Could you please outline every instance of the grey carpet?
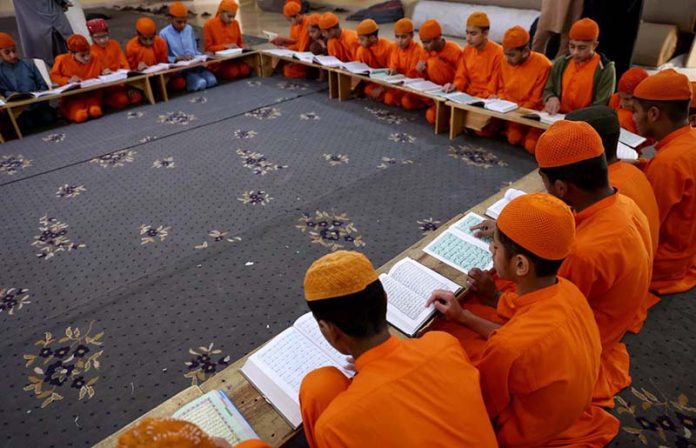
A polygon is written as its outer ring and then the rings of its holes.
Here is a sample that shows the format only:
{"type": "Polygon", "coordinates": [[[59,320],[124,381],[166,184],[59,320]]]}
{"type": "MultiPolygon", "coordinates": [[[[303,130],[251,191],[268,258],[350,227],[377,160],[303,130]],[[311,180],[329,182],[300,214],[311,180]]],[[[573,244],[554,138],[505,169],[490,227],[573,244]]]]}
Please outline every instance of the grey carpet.
{"type": "MultiPolygon", "coordinates": [[[[206,378],[289,326],[305,310],[300,280],[311,261],[337,247],[360,249],[378,266],[421,238],[424,233],[535,168],[532,157],[495,139],[458,138],[455,142],[434,134],[420,113],[389,109],[365,100],[337,102],[308,82],[306,90],[288,90],[285,79],[271,78],[251,87],[245,80],[152,106],[145,106],[0,146],[0,206],[3,211],[0,311],[0,375],[5,379],[0,407],[0,431],[5,447],[84,446],[94,443],[192,383],[190,377],[200,370],[206,378]],[[188,124],[157,123],[156,117],[178,111],[198,117],[188,124]],[[44,215],[68,226],[41,231],[44,215]],[[61,142],[43,141],[50,134],[63,134],[61,142]],[[31,382],[42,384],[38,398],[31,382]],[[145,136],[157,136],[155,140],[140,142],[145,136]]],[[[694,426],[694,347],[694,293],[667,298],[657,305],[641,335],[628,338],[635,391],[623,391],[627,410],[619,414],[625,430],[612,445],[639,446],[641,434],[651,446],[687,446],[676,440],[694,426]],[[659,402],[644,404],[653,394],[659,402]]]]}

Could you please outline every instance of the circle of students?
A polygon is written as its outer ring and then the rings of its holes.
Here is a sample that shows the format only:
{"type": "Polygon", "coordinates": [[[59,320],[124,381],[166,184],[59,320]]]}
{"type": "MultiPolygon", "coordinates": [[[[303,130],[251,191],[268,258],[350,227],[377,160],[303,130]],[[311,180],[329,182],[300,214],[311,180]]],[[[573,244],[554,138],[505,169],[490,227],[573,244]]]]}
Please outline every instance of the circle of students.
{"type": "MultiPolygon", "coordinates": [[[[304,279],[306,301],[327,341],[340,352],[355,359],[356,376],[350,380],[332,366],[312,371],[302,382],[299,396],[305,434],[311,447],[356,446],[604,446],[617,435],[620,422],[605,409],[615,406],[613,397],[631,383],[628,351],[621,338],[628,332],[639,332],[659,295],[687,292],[696,285],[696,133],[692,87],[687,77],[670,69],[651,75],[639,68],[628,69],[616,86],[614,64],[596,51],[600,30],[592,19],[580,19],[570,29],[569,53],[552,61],[529,49],[530,34],[518,25],[505,32],[502,46],[488,39],[489,20],[485,13],[474,13],[467,20],[465,49],[444,39],[437,20],[425,20],[418,32],[421,43],[416,43],[414,25],[408,18],[395,23],[395,42],[379,37],[379,25],[367,18],[354,31],[342,28],[335,14],[303,14],[298,1],[289,0],[282,11],[291,23],[289,37],[274,37],[271,43],[297,51],[332,55],[345,62],[356,61],[408,77],[428,79],[448,90],[483,98],[495,97],[564,118],[543,131],[516,123],[492,121],[477,134],[488,136],[503,133],[509,141],[535,155],[546,193],[527,194],[511,201],[495,222],[488,220],[472,228],[480,236],[492,237],[493,271],[470,270],[466,301],[445,290],[435,290],[426,302],[442,315],[423,337],[405,340],[390,336],[386,319],[387,297],[372,263],[358,252],[336,251],[313,262],[304,279]],[[622,129],[644,136],[657,152],[652,159],[627,162],[616,157],[622,129]]],[[[141,71],[156,64],[190,60],[200,55],[184,4],[177,2],[170,6],[171,23],[158,34],[153,20],[141,17],[125,52],[109,37],[107,23],[100,19],[87,22],[94,44],[78,34],[68,38],[69,53],[57,57],[50,80],[63,86],[122,69],[141,71]]],[[[190,422],[146,419],[120,437],[119,446],[208,446],[230,446],[225,440],[210,437],[190,422]]],[[[62,99],[59,110],[68,120],[79,122],[102,115],[102,104],[118,109],[142,101],[142,93],[123,85],[62,99]]],[[[18,57],[11,35],[0,34],[0,83],[3,95],[48,89],[35,65],[18,57]]],[[[222,0],[217,15],[204,25],[206,53],[244,46],[233,0],[222,0]]],[[[249,65],[225,61],[210,68],[194,68],[168,80],[170,89],[194,91],[215,86],[217,75],[230,80],[250,73],[249,65]]],[[[434,123],[434,106],[427,98],[368,83],[364,93],[373,100],[408,109],[427,109],[425,118],[434,123]]],[[[24,113],[30,123],[49,124],[56,114],[45,105],[37,105],[24,113]]],[[[289,63],[283,66],[284,76],[308,77],[307,66],[289,63]]],[[[264,441],[246,441],[237,446],[264,447],[264,441]]]]}

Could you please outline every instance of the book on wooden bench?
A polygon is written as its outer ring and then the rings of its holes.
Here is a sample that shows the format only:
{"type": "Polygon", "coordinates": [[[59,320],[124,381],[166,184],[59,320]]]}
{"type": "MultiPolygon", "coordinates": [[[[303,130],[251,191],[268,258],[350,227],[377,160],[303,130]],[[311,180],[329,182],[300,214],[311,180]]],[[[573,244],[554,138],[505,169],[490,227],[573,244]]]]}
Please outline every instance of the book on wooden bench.
{"type": "Polygon", "coordinates": [[[405,75],[401,74],[389,75],[387,71],[374,72],[369,75],[376,80],[384,82],[395,85],[402,84],[408,79],[405,75]]]}
{"type": "Polygon", "coordinates": [[[216,56],[222,56],[222,57],[238,55],[238,54],[242,54],[244,49],[242,48],[229,48],[223,50],[217,51],[213,54],[216,56]]]}
{"type": "Polygon", "coordinates": [[[175,412],[171,417],[175,419],[184,420],[195,424],[210,436],[223,438],[232,445],[251,439],[258,439],[259,437],[223,391],[219,390],[214,390],[188,403],[175,412]]]}
{"type": "Polygon", "coordinates": [[[488,248],[488,244],[475,237],[452,226],[442,233],[434,240],[423,249],[424,252],[452,267],[466,274],[473,268],[477,268],[483,270],[490,270],[493,266],[492,259],[492,255],[488,248]]]}
{"type": "Polygon", "coordinates": [[[341,67],[343,64],[343,62],[334,56],[328,55],[316,55],[314,59],[315,62],[323,66],[330,67],[341,67]]]}
{"type": "Polygon", "coordinates": [[[538,121],[548,124],[552,124],[556,122],[556,121],[560,121],[565,119],[565,115],[559,113],[552,115],[544,111],[540,111],[538,112],[530,113],[522,115],[522,118],[538,121]]]}
{"type": "Polygon", "coordinates": [[[294,52],[293,56],[292,57],[301,61],[309,63],[313,63],[315,58],[315,57],[314,53],[310,52],[294,52]]]}
{"type": "Polygon", "coordinates": [[[494,219],[498,219],[499,216],[503,209],[514,199],[521,196],[526,194],[526,192],[517,189],[509,188],[505,193],[503,197],[488,208],[485,213],[488,216],[494,219]]]}
{"type": "Polygon", "coordinates": [[[47,96],[58,95],[68,91],[80,89],[82,83],[78,82],[69,83],[62,86],[47,90],[43,91],[29,92],[15,92],[6,98],[5,97],[5,102],[13,102],[42,97],[47,96]]]}
{"type": "Polygon", "coordinates": [[[425,93],[431,93],[437,92],[442,90],[442,86],[434,83],[428,80],[423,80],[419,81],[405,83],[406,86],[412,89],[425,93]]]}
{"type": "Polygon", "coordinates": [[[638,160],[639,156],[637,151],[629,146],[620,141],[619,141],[617,145],[617,158],[624,160],[638,160]]]}
{"type": "Polygon", "coordinates": [[[296,430],[302,423],[299,402],[299,390],[303,377],[311,371],[324,366],[334,366],[349,378],[353,376],[348,358],[334,349],[323,336],[311,312],[297,319],[291,327],[286,329],[250,356],[240,371],[249,381],[284,418],[296,430]]]}
{"type": "Polygon", "coordinates": [[[387,73],[387,68],[372,68],[365,63],[356,61],[351,61],[353,62],[342,63],[341,68],[354,74],[359,74],[372,76],[374,74],[378,75],[387,73]]]}
{"type": "Polygon", "coordinates": [[[432,292],[437,289],[444,289],[455,293],[462,287],[456,283],[410,258],[406,257],[395,264],[390,270],[388,274],[383,274],[379,276],[386,293],[388,302],[387,307],[387,319],[389,323],[408,335],[412,336],[430,320],[436,311],[434,306],[426,307],[425,305],[432,292]]]}

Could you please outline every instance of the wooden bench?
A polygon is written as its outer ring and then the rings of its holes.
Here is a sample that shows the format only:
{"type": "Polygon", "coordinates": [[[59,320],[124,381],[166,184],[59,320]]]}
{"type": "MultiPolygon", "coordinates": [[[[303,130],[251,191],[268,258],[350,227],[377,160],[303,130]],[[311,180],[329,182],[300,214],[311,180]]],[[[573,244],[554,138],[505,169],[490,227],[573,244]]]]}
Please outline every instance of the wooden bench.
{"type": "MultiPolygon", "coordinates": [[[[302,429],[294,430],[283,418],[247,380],[239,371],[253,351],[201,384],[199,387],[193,386],[176,395],[96,445],[100,448],[108,448],[115,447],[119,436],[143,417],[168,417],[186,403],[211,390],[223,390],[244,416],[262,440],[276,447],[281,446],[297,434],[302,429]]],[[[424,253],[422,249],[441,233],[470,211],[483,215],[486,209],[503,196],[508,186],[494,195],[473,207],[469,211],[457,215],[433,232],[393,258],[378,269],[378,273],[386,273],[397,262],[407,256],[438,272],[461,285],[466,286],[466,274],[455,269],[424,253]]],[[[538,173],[534,171],[514,183],[509,187],[529,192],[543,191],[543,185],[538,173]]],[[[390,325],[390,333],[404,339],[406,336],[390,325]]]]}
{"type": "MultiPolygon", "coordinates": [[[[260,73],[260,59],[258,51],[250,51],[241,54],[213,59],[183,67],[177,67],[158,72],[138,75],[115,81],[102,83],[64,92],[54,95],[49,95],[17,101],[8,102],[0,107],[0,111],[6,111],[17,137],[21,139],[23,135],[17,120],[19,116],[28,106],[42,102],[60,99],[118,85],[126,84],[143,91],[146,99],[151,105],[155,103],[151,82],[158,81],[163,99],[167,102],[168,98],[166,87],[167,78],[175,74],[195,67],[205,67],[209,65],[234,60],[239,60],[249,64],[256,73],[260,73]]],[[[4,138],[0,134],[0,143],[4,143],[4,138]]]]}

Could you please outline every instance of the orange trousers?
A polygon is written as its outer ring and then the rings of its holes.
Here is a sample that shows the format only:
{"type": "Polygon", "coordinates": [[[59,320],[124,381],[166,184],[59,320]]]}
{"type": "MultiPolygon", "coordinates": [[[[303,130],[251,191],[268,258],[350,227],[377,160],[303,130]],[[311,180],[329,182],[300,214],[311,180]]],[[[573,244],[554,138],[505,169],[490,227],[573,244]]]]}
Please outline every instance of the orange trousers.
{"type": "Polygon", "coordinates": [[[59,109],[62,115],[68,120],[72,122],[79,123],[83,122],[91,118],[97,118],[103,116],[102,107],[102,91],[96,91],[87,93],[70,96],[63,98],[60,103],[59,109]]]}
{"type": "Polygon", "coordinates": [[[216,76],[226,80],[232,80],[249,76],[251,69],[248,64],[243,62],[228,61],[217,64],[212,64],[208,67],[216,76]]]}
{"type": "Polygon", "coordinates": [[[124,85],[119,85],[104,89],[104,104],[114,109],[122,109],[129,105],[137,105],[142,101],[143,97],[142,93],[138,90],[124,85]]]}

